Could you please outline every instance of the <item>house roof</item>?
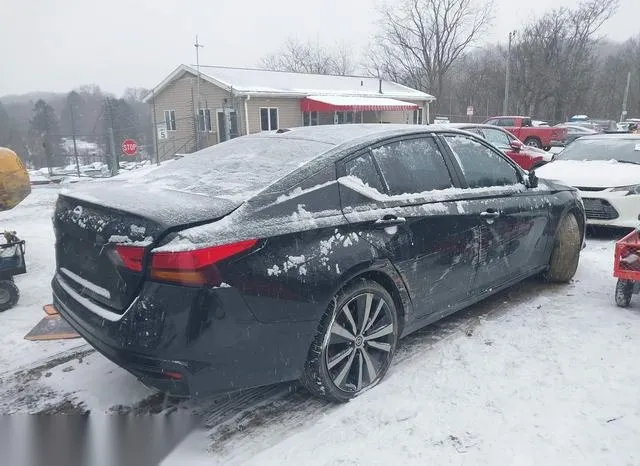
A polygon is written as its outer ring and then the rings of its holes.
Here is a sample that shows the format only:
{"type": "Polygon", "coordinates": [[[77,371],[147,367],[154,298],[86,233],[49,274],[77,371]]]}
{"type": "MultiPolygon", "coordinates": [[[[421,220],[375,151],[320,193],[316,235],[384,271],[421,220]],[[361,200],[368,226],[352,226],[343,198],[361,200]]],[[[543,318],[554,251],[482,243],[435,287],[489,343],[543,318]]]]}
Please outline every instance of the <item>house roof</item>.
{"type": "MultiPolygon", "coordinates": [[[[425,101],[432,101],[436,98],[429,94],[386,80],[382,80],[382,94],[380,94],[380,80],[374,77],[352,76],[339,76],[286,72],[241,68],[233,68],[217,66],[206,66],[200,65],[200,73],[203,80],[241,96],[279,96],[283,97],[330,96],[379,97],[425,101]]],[[[190,66],[182,64],[145,97],[145,101],[150,101],[154,93],[159,94],[175,80],[186,74],[197,76],[197,70],[190,66]]]]}

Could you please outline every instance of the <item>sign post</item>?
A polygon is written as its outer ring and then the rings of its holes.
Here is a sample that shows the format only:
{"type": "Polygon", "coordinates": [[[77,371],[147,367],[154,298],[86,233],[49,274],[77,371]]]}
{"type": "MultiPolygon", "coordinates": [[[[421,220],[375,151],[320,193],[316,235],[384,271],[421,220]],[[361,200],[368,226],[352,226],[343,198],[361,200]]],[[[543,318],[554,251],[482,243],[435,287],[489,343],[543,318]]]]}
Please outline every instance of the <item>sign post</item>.
{"type": "Polygon", "coordinates": [[[472,106],[468,106],[467,109],[467,113],[466,111],[468,118],[469,116],[469,121],[471,121],[471,117],[473,116],[474,112],[474,107],[472,106]]]}
{"type": "Polygon", "coordinates": [[[136,155],[137,151],[137,143],[135,140],[131,139],[125,139],[122,143],[122,144],[121,148],[123,153],[128,156],[132,156],[136,155]]]}

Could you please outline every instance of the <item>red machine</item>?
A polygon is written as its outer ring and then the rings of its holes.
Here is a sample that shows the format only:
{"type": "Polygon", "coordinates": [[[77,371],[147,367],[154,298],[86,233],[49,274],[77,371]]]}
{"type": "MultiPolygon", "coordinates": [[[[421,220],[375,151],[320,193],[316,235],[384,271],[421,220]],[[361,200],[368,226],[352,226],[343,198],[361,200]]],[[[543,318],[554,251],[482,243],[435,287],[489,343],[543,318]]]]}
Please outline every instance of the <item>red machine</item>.
{"type": "Polygon", "coordinates": [[[614,276],[618,278],[615,295],[616,304],[621,307],[629,307],[632,295],[640,292],[640,229],[636,229],[620,240],[616,242],[615,248],[614,267],[614,276]]]}

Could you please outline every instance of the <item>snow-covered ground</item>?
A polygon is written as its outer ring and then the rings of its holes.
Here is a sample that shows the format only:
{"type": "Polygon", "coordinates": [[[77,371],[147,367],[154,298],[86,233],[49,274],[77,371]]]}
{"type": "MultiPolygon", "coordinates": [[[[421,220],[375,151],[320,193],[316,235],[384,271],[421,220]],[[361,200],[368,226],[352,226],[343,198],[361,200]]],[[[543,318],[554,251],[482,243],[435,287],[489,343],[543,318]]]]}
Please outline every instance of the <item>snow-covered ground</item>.
{"type": "Polygon", "coordinates": [[[32,194],[14,210],[0,214],[0,226],[15,231],[27,241],[27,275],[15,278],[23,294],[19,306],[0,315],[0,412],[164,412],[187,410],[204,415],[205,425],[185,440],[163,464],[488,464],[612,464],[640,464],[640,296],[629,310],[616,307],[613,300],[615,280],[611,275],[614,240],[623,233],[590,237],[574,282],[566,286],[550,286],[533,279],[404,339],[387,378],[378,386],[346,405],[331,405],[315,399],[293,384],[256,389],[233,395],[193,401],[168,400],[146,388],[133,377],[90,349],[82,340],[30,342],[22,338],[43,316],[42,305],[51,301],[49,285],[54,269],[53,235],[50,216],[59,187],[34,187],[32,194]]]}

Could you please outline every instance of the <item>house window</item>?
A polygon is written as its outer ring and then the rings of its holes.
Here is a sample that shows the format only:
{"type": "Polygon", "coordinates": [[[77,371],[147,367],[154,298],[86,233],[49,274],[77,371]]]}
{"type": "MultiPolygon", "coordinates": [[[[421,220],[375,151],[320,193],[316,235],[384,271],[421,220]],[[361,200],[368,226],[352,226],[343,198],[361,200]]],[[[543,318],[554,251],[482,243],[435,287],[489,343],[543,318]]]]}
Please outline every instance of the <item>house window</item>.
{"type": "Polygon", "coordinates": [[[312,126],[319,125],[319,112],[315,111],[313,112],[304,112],[303,115],[303,125],[306,126],[312,126]]]}
{"type": "Polygon", "coordinates": [[[335,116],[334,121],[335,124],[343,124],[362,123],[363,119],[363,112],[351,111],[339,111],[335,112],[335,116]]]}
{"type": "Polygon", "coordinates": [[[165,110],[164,113],[164,118],[166,127],[168,131],[175,131],[176,129],[176,121],[175,110],[165,110]]]}
{"type": "Polygon", "coordinates": [[[278,113],[278,108],[260,108],[261,126],[262,131],[270,131],[279,129],[278,121],[279,117],[278,113]]]}
{"type": "Polygon", "coordinates": [[[212,132],[211,109],[205,109],[201,108],[199,111],[199,130],[202,132],[212,132]]]}
{"type": "Polygon", "coordinates": [[[423,124],[423,108],[419,108],[413,111],[413,124],[423,124]]]}

